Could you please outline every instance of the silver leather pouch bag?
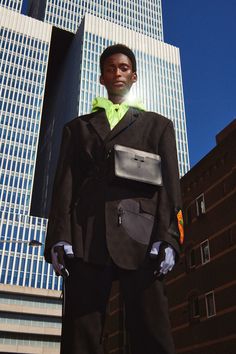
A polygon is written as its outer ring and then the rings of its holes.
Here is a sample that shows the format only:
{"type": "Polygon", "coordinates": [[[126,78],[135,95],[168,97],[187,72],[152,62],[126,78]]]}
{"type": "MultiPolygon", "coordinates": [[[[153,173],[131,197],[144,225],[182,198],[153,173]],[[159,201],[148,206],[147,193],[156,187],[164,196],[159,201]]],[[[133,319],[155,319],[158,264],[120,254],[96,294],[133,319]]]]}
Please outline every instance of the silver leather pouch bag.
{"type": "Polygon", "coordinates": [[[114,147],[114,164],[115,176],[128,179],[146,183],[154,185],[161,186],[162,184],[161,162],[161,158],[159,155],[139,150],[116,144],[114,147]]]}

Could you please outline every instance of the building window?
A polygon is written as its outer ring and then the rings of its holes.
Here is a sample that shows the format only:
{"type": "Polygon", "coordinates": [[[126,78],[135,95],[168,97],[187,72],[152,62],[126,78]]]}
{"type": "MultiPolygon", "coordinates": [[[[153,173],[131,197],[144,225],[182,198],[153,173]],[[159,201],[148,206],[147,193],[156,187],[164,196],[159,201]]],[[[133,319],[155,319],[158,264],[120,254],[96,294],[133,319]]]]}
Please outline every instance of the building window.
{"type": "Polygon", "coordinates": [[[189,258],[189,264],[190,268],[194,268],[196,265],[195,249],[193,249],[190,251],[189,258]]]}
{"type": "Polygon", "coordinates": [[[201,250],[201,258],[202,264],[204,264],[210,261],[210,253],[209,242],[210,241],[206,240],[200,244],[201,250]]]}
{"type": "Polygon", "coordinates": [[[186,250],[186,265],[187,271],[190,270],[191,270],[196,267],[196,260],[195,249],[193,248],[186,250]]]}
{"type": "Polygon", "coordinates": [[[186,210],[185,214],[186,216],[186,224],[191,224],[192,220],[192,210],[191,205],[187,207],[186,210]]]}
{"type": "Polygon", "coordinates": [[[200,196],[196,198],[196,203],[197,215],[198,217],[206,213],[205,207],[205,203],[204,194],[201,194],[200,196]]]}
{"type": "Polygon", "coordinates": [[[205,295],[206,310],[207,314],[207,318],[217,315],[216,314],[215,302],[214,291],[213,291],[211,292],[210,292],[206,294],[205,295]]]}
{"type": "Polygon", "coordinates": [[[199,295],[195,290],[189,297],[189,304],[190,320],[191,322],[199,319],[200,317],[200,310],[199,299],[199,295]]]}
{"type": "Polygon", "coordinates": [[[194,296],[191,300],[191,317],[194,318],[198,318],[200,315],[199,303],[199,299],[198,296],[194,296]]]}

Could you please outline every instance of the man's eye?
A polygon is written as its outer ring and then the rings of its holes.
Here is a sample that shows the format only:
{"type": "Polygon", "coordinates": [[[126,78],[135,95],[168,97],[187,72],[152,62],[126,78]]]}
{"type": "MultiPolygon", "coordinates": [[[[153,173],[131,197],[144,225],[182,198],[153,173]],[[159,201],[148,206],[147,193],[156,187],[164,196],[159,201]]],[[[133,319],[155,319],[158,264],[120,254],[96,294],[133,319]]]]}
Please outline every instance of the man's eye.
{"type": "Polygon", "coordinates": [[[122,66],[121,69],[123,71],[127,71],[128,70],[128,66],[122,66]]]}

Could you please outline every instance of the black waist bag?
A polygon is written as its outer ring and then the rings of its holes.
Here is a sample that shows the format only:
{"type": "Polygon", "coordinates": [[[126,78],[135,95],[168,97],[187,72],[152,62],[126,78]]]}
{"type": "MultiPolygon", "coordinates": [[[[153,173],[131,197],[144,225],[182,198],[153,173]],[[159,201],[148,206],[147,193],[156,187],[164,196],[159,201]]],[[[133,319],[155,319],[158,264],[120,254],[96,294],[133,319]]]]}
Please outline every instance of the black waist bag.
{"type": "Polygon", "coordinates": [[[154,185],[161,186],[162,184],[161,162],[161,158],[159,155],[139,150],[116,144],[114,147],[114,172],[116,177],[118,177],[154,185]]]}

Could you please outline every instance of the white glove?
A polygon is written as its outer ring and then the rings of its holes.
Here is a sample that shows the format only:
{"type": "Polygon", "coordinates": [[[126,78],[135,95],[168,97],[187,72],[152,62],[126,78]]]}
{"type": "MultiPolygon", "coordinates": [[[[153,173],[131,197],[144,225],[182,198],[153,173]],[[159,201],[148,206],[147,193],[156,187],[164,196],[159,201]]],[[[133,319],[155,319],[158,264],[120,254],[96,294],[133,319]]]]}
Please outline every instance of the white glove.
{"type": "Polygon", "coordinates": [[[64,276],[68,276],[69,274],[65,267],[65,265],[63,259],[59,257],[58,252],[54,249],[57,247],[63,246],[65,254],[69,257],[74,257],[74,254],[72,249],[72,245],[69,244],[69,243],[62,241],[57,243],[51,248],[51,256],[53,268],[56,274],[59,275],[64,276]]]}
{"type": "MultiPolygon", "coordinates": [[[[172,246],[166,246],[164,250],[165,252],[165,253],[163,261],[161,261],[160,265],[159,274],[167,274],[168,271],[171,271],[175,264],[175,252],[172,246]]],[[[157,257],[159,253],[160,247],[162,243],[163,242],[160,241],[153,243],[152,248],[150,252],[150,254],[152,258],[157,258],[157,257]]]]}

